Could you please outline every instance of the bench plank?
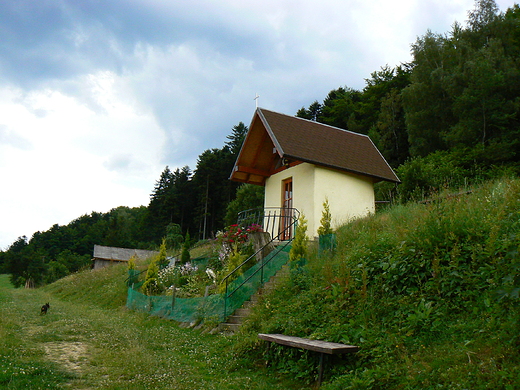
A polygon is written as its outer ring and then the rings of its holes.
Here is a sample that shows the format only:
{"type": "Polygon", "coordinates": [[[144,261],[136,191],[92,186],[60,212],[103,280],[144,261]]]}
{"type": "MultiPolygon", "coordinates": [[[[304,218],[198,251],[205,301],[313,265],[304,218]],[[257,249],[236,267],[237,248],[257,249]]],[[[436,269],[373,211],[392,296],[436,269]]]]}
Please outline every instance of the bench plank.
{"type": "Polygon", "coordinates": [[[357,352],[359,348],[358,347],[339,343],[328,342],[319,340],[312,340],[298,337],[282,335],[283,334],[258,334],[259,338],[266,341],[273,342],[283,345],[329,354],[340,354],[357,352]]]}

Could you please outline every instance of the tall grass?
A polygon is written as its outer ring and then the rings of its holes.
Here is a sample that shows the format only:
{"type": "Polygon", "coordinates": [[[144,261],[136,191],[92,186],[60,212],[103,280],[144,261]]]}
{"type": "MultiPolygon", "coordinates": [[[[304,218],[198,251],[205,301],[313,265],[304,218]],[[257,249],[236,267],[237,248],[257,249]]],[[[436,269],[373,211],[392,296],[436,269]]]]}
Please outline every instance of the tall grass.
{"type": "Polygon", "coordinates": [[[126,310],[124,306],[126,295],[126,266],[114,266],[94,271],[88,270],[72,275],[44,288],[32,290],[11,288],[7,281],[7,276],[0,276],[0,388],[11,389],[195,389],[282,389],[299,388],[298,383],[292,380],[280,379],[257,367],[245,368],[243,362],[232,353],[233,337],[206,334],[199,330],[182,328],[177,323],[126,310]],[[43,302],[50,302],[51,306],[47,315],[39,315],[40,307],[43,302]]]}
{"type": "Polygon", "coordinates": [[[126,304],[127,286],[125,281],[128,276],[128,273],[126,264],[120,264],[97,270],[89,270],[72,274],[55,282],[41,289],[62,299],[70,301],[75,301],[84,304],[96,306],[101,308],[112,309],[120,308],[126,304]]]}
{"type": "MultiPolygon", "coordinates": [[[[337,231],[338,246],[334,255],[308,258],[307,266],[294,272],[281,289],[265,299],[247,325],[245,332],[252,336],[258,332],[274,332],[358,345],[360,350],[356,357],[337,358],[323,389],[373,388],[520,388],[519,358],[520,336],[518,325],[520,318],[518,245],[520,241],[520,180],[502,180],[488,183],[468,194],[455,197],[439,195],[436,201],[424,204],[399,205],[372,217],[350,223],[337,231]]],[[[237,351],[252,349],[247,355],[253,358],[268,357],[281,372],[291,373],[311,383],[317,377],[315,356],[281,348],[268,351],[251,337],[237,351]]]]}

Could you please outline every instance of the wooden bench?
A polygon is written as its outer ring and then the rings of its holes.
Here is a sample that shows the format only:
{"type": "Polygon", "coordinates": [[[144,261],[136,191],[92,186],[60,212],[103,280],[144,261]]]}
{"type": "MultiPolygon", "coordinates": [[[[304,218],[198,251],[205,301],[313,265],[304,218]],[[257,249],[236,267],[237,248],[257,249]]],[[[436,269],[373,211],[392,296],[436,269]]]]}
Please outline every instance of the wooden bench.
{"type": "Polygon", "coordinates": [[[339,343],[328,342],[319,340],[314,340],[291,336],[288,336],[280,334],[258,334],[258,337],[263,340],[291,347],[314,351],[320,353],[320,363],[318,383],[321,384],[323,375],[324,359],[324,354],[335,355],[358,352],[359,348],[358,347],[339,343]]]}

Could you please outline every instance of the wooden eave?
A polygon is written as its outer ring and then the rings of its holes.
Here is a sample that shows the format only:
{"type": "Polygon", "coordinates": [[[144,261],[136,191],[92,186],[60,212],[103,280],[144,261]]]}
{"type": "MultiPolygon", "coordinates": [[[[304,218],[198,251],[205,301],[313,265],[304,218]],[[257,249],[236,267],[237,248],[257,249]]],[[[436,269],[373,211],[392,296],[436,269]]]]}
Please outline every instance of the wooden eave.
{"type": "Polygon", "coordinates": [[[282,167],[283,152],[263,116],[261,114],[254,116],[234,167],[229,180],[260,185],[265,185],[265,180],[277,171],[282,167]]]}

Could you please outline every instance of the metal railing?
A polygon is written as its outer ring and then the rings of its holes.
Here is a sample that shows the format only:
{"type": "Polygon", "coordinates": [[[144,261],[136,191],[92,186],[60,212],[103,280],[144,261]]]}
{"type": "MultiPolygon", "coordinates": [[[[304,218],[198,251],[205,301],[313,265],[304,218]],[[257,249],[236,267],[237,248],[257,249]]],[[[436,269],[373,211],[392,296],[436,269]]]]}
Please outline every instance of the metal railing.
{"type": "Polygon", "coordinates": [[[254,224],[260,225],[264,232],[268,232],[271,238],[269,242],[263,246],[245,260],[225,277],[223,278],[222,283],[225,283],[224,308],[224,321],[227,317],[228,299],[230,298],[248,283],[248,282],[260,272],[260,286],[264,284],[264,269],[276,256],[280,252],[293,240],[295,231],[300,213],[297,209],[291,208],[278,208],[271,207],[263,209],[253,209],[244,211],[239,213],[237,221],[239,226],[250,226],[254,224]],[[270,246],[274,246],[274,243],[279,243],[268,256],[262,258],[260,266],[231,291],[229,291],[230,283],[233,279],[246,265],[251,260],[264,251],[264,249],[270,246]]]}
{"type": "Polygon", "coordinates": [[[246,210],[239,213],[237,219],[237,224],[242,227],[247,227],[255,224],[261,226],[264,232],[268,232],[271,237],[278,237],[282,241],[292,239],[294,235],[294,229],[290,229],[293,221],[298,220],[300,214],[298,210],[294,208],[267,207],[265,208],[258,208],[246,210]]]}

